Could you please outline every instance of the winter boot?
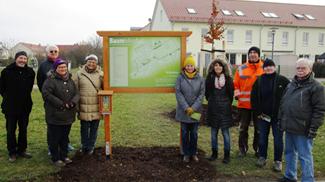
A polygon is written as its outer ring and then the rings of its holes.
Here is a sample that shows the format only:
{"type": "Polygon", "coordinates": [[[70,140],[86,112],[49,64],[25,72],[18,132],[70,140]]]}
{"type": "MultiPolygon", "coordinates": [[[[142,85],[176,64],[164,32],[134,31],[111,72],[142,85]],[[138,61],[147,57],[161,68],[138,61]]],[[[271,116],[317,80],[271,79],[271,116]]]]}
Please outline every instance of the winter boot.
{"type": "Polygon", "coordinates": [[[230,160],[230,151],[226,150],[224,150],[224,160],[223,158],[222,163],[228,163],[230,160]]]}
{"type": "Polygon", "coordinates": [[[212,148],[212,154],[208,159],[211,161],[213,161],[218,158],[218,152],[216,148],[212,148]]]}

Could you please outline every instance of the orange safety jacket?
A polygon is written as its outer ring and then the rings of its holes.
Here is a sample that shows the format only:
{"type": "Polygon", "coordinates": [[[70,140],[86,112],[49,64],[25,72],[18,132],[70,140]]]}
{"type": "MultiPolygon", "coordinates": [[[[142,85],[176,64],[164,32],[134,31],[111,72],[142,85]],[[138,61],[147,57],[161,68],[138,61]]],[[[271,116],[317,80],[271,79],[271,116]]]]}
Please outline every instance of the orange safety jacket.
{"type": "Polygon", "coordinates": [[[250,63],[249,60],[245,63],[238,67],[235,74],[234,81],[235,97],[239,98],[238,99],[237,108],[242,108],[251,109],[250,97],[253,84],[259,76],[265,73],[263,69],[263,62],[259,59],[258,63],[250,63]]]}

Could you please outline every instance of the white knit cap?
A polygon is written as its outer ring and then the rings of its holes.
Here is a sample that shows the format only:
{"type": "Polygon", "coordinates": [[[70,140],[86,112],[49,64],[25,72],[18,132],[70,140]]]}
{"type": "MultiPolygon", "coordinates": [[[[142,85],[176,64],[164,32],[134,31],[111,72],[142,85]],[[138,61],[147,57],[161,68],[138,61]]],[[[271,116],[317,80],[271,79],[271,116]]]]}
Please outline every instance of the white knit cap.
{"type": "Polygon", "coordinates": [[[98,63],[98,57],[96,55],[92,54],[91,54],[87,56],[86,55],[85,61],[87,62],[89,60],[96,60],[96,63],[98,63]]]}

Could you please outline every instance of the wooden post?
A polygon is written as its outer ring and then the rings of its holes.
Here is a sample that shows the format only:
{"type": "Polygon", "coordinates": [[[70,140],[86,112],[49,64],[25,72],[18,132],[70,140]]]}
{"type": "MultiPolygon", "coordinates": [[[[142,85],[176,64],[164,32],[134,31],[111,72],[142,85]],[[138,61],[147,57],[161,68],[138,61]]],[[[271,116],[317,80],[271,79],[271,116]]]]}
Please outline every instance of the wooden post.
{"type": "Polygon", "coordinates": [[[215,51],[214,53],[215,47],[212,47],[212,60],[216,59],[215,58],[215,51]]]}
{"type": "Polygon", "coordinates": [[[222,46],[223,51],[224,49],[223,56],[224,61],[226,59],[225,46],[225,41],[223,39],[222,46]]]}
{"type": "Polygon", "coordinates": [[[105,120],[105,125],[104,123],[105,131],[105,147],[106,145],[105,149],[106,155],[110,155],[112,154],[111,143],[111,115],[109,114],[105,115],[104,114],[105,120]]]}
{"type": "Polygon", "coordinates": [[[199,70],[201,71],[199,71],[202,77],[203,77],[203,53],[202,49],[204,49],[204,37],[202,37],[201,40],[201,48],[200,63],[200,69],[199,70]]]}

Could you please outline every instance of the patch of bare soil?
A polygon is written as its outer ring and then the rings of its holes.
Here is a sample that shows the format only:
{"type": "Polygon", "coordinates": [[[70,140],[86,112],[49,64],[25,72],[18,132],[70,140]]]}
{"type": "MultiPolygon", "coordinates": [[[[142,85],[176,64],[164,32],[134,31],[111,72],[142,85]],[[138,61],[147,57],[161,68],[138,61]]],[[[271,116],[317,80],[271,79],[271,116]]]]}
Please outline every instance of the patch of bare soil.
{"type": "Polygon", "coordinates": [[[212,181],[217,175],[214,165],[206,159],[204,151],[198,149],[198,154],[199,162],[197,163],[191,160],[189,163],[182,163],[182,157],[179,153],[179,147],[141,147],[137,148],[125,147],[112,147],[112,155],[108,156],[105,155],[105,149],[101,147],[102,148],[96,148],[94,154],[89,156],[79,154],[77,150],[75,157],[72,158],[73,163],[67,165],[57,172],[51,175],[55,178],[50,181],[132,181],[195,181],[212,181]]]}

